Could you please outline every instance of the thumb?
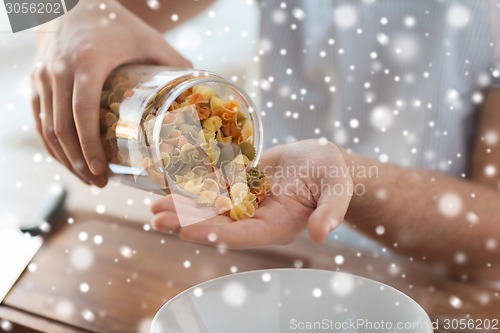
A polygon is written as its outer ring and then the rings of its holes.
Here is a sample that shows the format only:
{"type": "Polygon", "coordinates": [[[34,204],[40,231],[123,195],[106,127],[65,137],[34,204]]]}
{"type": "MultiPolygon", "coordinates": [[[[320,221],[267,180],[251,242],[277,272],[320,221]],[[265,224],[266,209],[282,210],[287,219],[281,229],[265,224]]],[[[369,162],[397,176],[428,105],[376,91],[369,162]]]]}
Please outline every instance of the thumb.
{"type": "Polygon", "coordinates": [[[154,61],[158,63],[159,65],[163,65],[182,68],[192,68],[193,66],[191,62],[182,55],[174,48],[170,44],[164,40],[161,35],[159,42],[152,45],[155,45],[152,57],[154,61]]]}
{"type": "Polygon", "coordinates": [[[310,238],[315,242],[320,243],[324,242],[329,233],[339,226],[343,221],[349,205],[352,195],[352,181],[350,178],[341,179],[333,179],[324,184],[321,188],[321,195],[318,201],[317,206],[309,218],[308,223],[308,230],[310,238]]]}

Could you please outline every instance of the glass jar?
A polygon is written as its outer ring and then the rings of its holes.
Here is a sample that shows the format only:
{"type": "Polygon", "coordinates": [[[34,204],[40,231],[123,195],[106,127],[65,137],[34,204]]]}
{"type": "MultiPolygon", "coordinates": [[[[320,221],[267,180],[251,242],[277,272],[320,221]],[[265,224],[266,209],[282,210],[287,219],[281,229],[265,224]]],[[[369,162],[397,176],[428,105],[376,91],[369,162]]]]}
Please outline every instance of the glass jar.
{"type": "MultiPolygon", "coordinates": [[[[119,182],[162,195],[171,194],[181,225],[192,224],[224,212],[239,204],[236,197],[251,193],[252,185],[248,182],[263,177],[255,170],[262,150],[263,136],[261,120],[253,102],[246,93],[227,80],[213,73],[205,71],[145,65],[126,65],[115,70],[105,82],[101,98],[101,137],[109,164],[110,176],[119,182]],[[244,186],[237,183],[250,185],[246,192],[239,192],[244,186]],[[253,176],[249,177],[249,170],[253,176]]],[[[258,202],[259,191],[253,191],[258,202]]]]}

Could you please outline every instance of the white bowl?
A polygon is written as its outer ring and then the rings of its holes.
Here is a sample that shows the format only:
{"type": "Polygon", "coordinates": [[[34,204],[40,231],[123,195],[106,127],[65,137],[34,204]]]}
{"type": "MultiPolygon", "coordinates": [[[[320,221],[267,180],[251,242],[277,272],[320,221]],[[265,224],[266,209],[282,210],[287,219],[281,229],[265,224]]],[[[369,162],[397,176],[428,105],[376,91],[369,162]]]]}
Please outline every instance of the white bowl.
{"type": "Polygon", "coordinates": [[[393,332],[432,333],[432,324],[424,310],[413,300],[398,290],[376,281],[349,274],[330,271],[307,269],[269,269],[235,274],[208,281],[184,291],[165,304],[156,315],[151,326],[151,333],[247,333],[322,332],[393,332]]]}

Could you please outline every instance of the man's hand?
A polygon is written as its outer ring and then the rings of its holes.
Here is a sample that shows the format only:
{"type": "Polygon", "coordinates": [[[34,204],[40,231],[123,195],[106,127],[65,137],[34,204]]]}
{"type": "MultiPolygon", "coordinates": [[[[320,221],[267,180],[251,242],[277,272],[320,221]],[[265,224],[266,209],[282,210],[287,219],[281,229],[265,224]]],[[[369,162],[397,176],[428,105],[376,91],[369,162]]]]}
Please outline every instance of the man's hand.
{"type": "Polygon", "coordinates": [[[307,226],[312,241],[323,242],[330,231],[342,223],[352,196],[352,181],[340,150],[334,144],[315,140],[309,140],[287,145],[282,145],[271,149],[263,155],[258,167],[267,173],[272,183],[271,193],[259,207],[254,218],[235,221],[226,216],[218,216],[202,222],[180,228],[171,197],[162,198],[152,205],[152,210],[155,215],[152,221],[154,228],[158,230],[177,234],[183,239],[190,241],[209,244],[219,243],[229,247],[238,249],[275,244],[285,244],[293,242],[307,226]]]}
{"type": "Polygon", "coordinates": [[[162,35],[115,1],[97,1],[92,0],[81,2],[76,8],[57,20],[58,29],[57,33],[46,33],[40,41],[32,77],[33,96],[32,105],[38,131],[46,148],[53,156],[87,184],[91,183],[101,187],[107,183],[107,163],[99,135],[99,107],[101,91],[105,79],[114,68],[126,63],[152,63],[177,67],[191,67],[190,63],[165,42],[162,35]]]}

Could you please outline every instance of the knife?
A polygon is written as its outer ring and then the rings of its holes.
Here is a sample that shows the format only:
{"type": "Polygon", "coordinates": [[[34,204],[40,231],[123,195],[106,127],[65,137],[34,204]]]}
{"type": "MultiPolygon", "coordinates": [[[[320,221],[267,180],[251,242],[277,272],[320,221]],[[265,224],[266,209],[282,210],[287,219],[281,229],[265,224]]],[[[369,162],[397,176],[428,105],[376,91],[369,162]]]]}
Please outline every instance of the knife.
{"type": "Polygon", "coordinates": [[[58,215],[62,212],[67,194],[65,188],[60,185],[52,185],[42,195],[35,215],[31,220],[24,223],[21,230],[18,226],[2,226],[2,221],[0,221],[0,304],[28,265],[43,243],[43,235],[49,233],[58,215]]]}

